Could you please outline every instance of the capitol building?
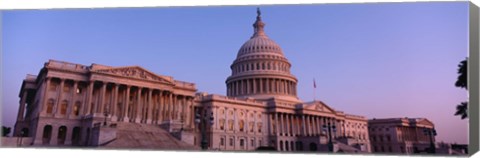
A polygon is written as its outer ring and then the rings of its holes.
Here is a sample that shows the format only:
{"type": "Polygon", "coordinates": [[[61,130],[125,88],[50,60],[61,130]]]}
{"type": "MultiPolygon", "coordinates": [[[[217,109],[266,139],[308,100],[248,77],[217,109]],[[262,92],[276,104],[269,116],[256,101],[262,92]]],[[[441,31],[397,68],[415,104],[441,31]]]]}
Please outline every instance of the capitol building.
{"type": "Polygon", "coordinates": [[[19,96],[21,100],[13,135],[25,137],[24,145],[41,146],[75,146],[109,148],[131,148],[187,150],[197,150],[202,147],[210,150],[233,151],[249,151],[256,150],[260,147],[271,147],[278,151],[359,152],[371,152],[367,118],[342,112],[319,100],[307,101],[300,100],[297,95],[297,78],[290,71],[292,64],[285,56],[280,46],[266,35],[264,22],[258,9],[256,20],[253,25],[254,31],[252,36],[239,48],[236,59],[230,65],[231,75],[226,77],[226,95],[212,94],[197,91],[195,83],[176,80],[172,77],[156,74],[139,66],[114,67],[100,64],[82,65],[63,61],[49,60],[37,75],[27,75],[22,84],[19,96]]]}

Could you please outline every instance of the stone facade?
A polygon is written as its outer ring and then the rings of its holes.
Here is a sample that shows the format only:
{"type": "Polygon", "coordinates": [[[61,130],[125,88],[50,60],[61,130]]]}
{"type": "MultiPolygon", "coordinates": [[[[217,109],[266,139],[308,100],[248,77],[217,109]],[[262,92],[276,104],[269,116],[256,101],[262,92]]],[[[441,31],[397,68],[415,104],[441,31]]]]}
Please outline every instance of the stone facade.
{"type": "Polygon", "coordinates": [[[372,119],[368,121],[369,132],[370,134],[370,139],[372,146],[372,152],[381,153],[400,153],[405,154],[422,153],[426,153],[428,148],[430,147],[430,139],[432,140],[435,145],[435,137],[434,135],[430,138],[430,135],[424,133],[424,129],[430,130],[434,129],[434,124],[427,119],[423,118],[387,118],[385,119],[372,119]]]}
{"type": "MultiPolygon", "coordinates": [[[[52,60],[48,61],[37,76],[29,75],[23,82],[20,94],[20,106],[14,136],[24,135],[32,138],[31,145],[79,145],[94,146],[112,142],[117,135],[114,128],[102,128],[102,124],[113,125],[124,123],[131,123],[120,125],[125,129],[133,127],[132,123],[162,128],[181,141],[197,146],[201,145],[203,137],[207,140],[209,150],[228,150],[237,151],[254,150],[261,146],[269,146],[281,151],[327,151],[330,140],[335,151],[347,151],[341,148],[347,145],[359,151],[371,152],[367,118],[338,111],[321,101],[302,102],[297,96],[297,79],[290,71],[291,65],[278,45],[265,34],[262,20],[259,11],[254,26],[254,34],[240,49],[235,60],[231,66],[232,74],[226,80],[227,96],[197,92],[195,84],[175,80],[171,77],[155,74],[138,66],[116,67],[94,64],[88,66],[52,60]],[[207,134],[201,133],[204,128],[207,134]]],[[[141,127],[155,131],[150,127],[141,127]]]]}

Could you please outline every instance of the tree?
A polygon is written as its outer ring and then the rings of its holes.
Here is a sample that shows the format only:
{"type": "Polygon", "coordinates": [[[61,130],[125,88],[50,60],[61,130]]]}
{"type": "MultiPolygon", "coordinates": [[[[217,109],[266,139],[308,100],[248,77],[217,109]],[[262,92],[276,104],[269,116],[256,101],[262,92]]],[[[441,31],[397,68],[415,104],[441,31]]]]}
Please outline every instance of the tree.
{"type": "Polygon", "coordinates": [[[11,132],[11,128],[9,127],[2,126],[2,136],[5,137],[11,132]]]}
{"type": "MultiPolygon", "coordinates": [[[[468,90],[467,79],[467,62],[468,58],[464,59],[466,60],[461,61],[459,65],[458,66],[458,72],[457,72],[459,75],[456,82],[455,81],[455,86],[461,88],[468,90]]],[[[455,114],[456,115],[460,115],[461,119],[464,119],[468,117],[468,101],[464,102],[463,102],[457,105],[457,110],[455,114]]]]}

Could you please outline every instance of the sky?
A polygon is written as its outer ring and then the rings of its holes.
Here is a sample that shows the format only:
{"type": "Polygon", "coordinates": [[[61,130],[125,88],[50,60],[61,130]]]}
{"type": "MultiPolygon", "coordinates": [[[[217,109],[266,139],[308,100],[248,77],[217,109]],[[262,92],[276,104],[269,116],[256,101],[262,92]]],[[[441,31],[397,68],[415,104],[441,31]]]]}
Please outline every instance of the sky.
{"type": "MultiPolygon", "coordinates": [[[[459,116],[454,116],[457,104],[467,100],[467,91],[454,86],[459,62],[468,56],[468,2],[437,2],[435,3],[384,3],[350,4],[284,5],[260,6],[266,34],[280,45],[292,65],[291,73],[298,78],[298,97],[305,102],[315,99],[321,100],[334,109],[351,114],[366,116],[367,118],[422,117],[433,121],[438,133],[437,140],[454,143],[468,143],[468,119],[462,121],[459,116]],[[317,88],[313,89],[313,80],[315,80],[317,88]]],[[[175,79],[195,83],[199,91],[214,94],[226,94],[225,80],[231,73],[230,67],[241,45],[251,37],[256,16],[256,6],[214,6],[210,7],[168,7],[146,8],[20,10],[2,11],[1,36],[2,125],[13,127],[18,110],[19,92],[22,81],[27,74],[37,75],[44,63],[51,59],[87,65],[94,63],[113,66],[128,66],[137,65],[160,75],[171,76],[175,79]]]]}

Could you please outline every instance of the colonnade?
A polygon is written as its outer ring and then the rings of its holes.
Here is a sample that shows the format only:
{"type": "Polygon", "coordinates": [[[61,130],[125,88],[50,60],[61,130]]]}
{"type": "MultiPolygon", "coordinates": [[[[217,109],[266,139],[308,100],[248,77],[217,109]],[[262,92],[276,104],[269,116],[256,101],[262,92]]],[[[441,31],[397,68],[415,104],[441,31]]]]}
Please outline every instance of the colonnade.
{"type": "Polygon", "coordinates": [[[336,120],[335,118],[312,115],[302,115],[286,113],[273,113],[269,115],[271,120],[270,127],[273,130],[269,130],[271,135],[287,136],[320,136],[323,132],[328,138],[329,134],[327,129],[324,133],[322,128],[324,124],[325,125],[330,124],[331,126],[336,125],[336,132],[332,131],[332,137],[336,137],[341,135],[344,131],[344,127],[342,126],[344,122],[343,120],[336,120]]]}
{"type": "Polygon", "coordinates": [[[170,120],[178,120],[190,125],[194,121],[190,114],[193,109],[193,96],[178,95],[170,90],[165,90],[134,85],[120,84],[111,82],[99,81],[77,81],[68,79],[54,78],[60,81],[59,87],[56,87],[56,96],[48,96],[48,91],[52,84],[52,78],[46,78],[45,86],[46,84],[43,103],[42,113],[47,114],[47,98],[55,98],[56,102],[53,107],[53,111],[51,115],[55,117],[69,117],[72,113],[72,108],[78,110],[79,116],[90,115],[108,115],[112,121],[134,122],[139,123],[155,124],[170,120]],[[61,115],[57,112],[61,109],[61,102],[68,99],[67,112],[66,116],[61,115]],[[65,88],[65,82],[72,83],[71,87],[65,88]],[[74,107],[76,102],[81,102],[81,107],[74,107]],[[65,92],[64,88],[69,90],[65,92]],[[70,93],[72,95],[64,95],[70,93]]]}
{"type": "Polygon", "coordinates": [[[279,94],[292,95],[296,95],[296,82],[284,79],[268,78],[252,78],[248,79],[235,80],[227,84],[227,96],[234,96],[254,94],[279,94]]]}

